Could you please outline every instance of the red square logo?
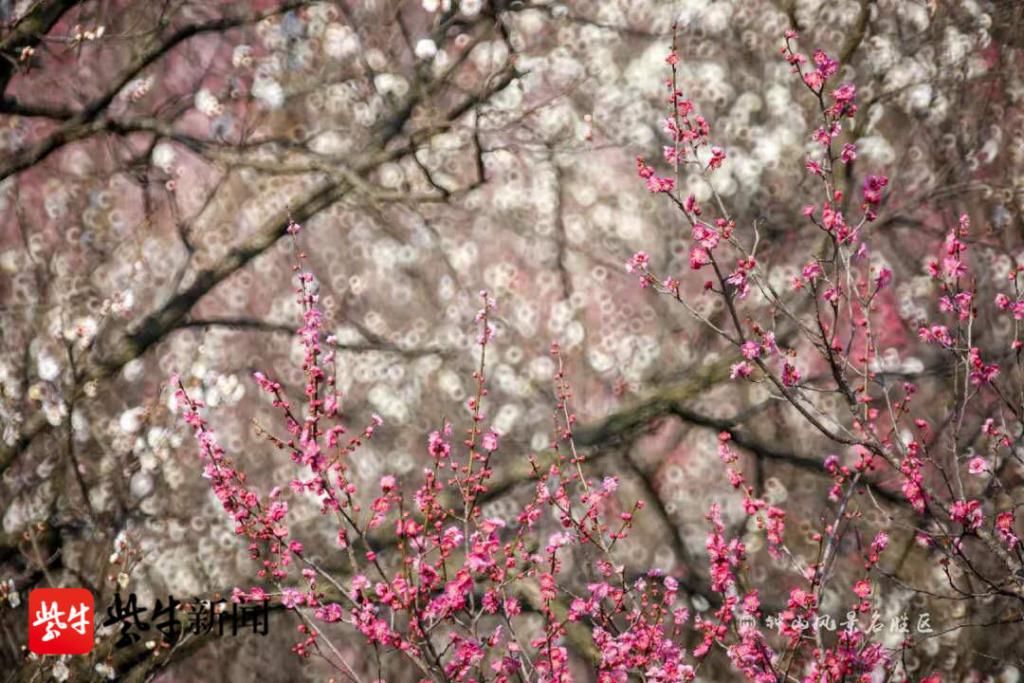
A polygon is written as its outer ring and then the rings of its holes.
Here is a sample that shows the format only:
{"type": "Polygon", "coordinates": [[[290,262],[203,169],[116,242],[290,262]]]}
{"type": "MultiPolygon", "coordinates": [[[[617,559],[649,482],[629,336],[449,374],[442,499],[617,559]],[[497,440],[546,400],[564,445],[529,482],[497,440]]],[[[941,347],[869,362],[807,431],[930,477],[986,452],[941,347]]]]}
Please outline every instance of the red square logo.
{"type": "Polygon", "coordinates": [[[94,598],[89,590],[81,588],[48,588],[32,590],[29,595],[28,606],[28,643],[30,651],[38,655],[78,655],[90,652],[94,644],[94,598]]]}

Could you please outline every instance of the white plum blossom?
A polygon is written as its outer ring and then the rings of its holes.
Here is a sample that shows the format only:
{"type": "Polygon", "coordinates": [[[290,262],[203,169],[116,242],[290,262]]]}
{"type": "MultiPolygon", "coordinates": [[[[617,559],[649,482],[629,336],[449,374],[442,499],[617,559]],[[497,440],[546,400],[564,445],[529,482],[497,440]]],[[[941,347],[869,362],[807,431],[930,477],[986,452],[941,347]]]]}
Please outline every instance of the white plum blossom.
{"type": "Polygon", "coordinates": [[[37,371],[39,378],[48,381],[54,381],[58,376],[60,372],[60,366],[55,357],[47,353],[39,355],[37,359],[37,371]]]}
{"type": "Polygon", "coordinates": [[[66,663],[62,660],[59,660],[54,666],[52,670],[52,675],[55,680],[62,682],[67,681],[70,675],[70,670],[66,663]]]}
{"type": "Polygon", "coordinates": [[[127,316],[133,308],[134,304],[134,292],[130,288],[123,291],[115,293],[111,301],[111,310],[114,314],[122,316],[127,316]]]}
{"type": "Polygon", "coordinates": [[[165,172],[169,173],[177,157],[176,151],[172,145],[168,143],[162,142],[155,146],[152,153],[151,158],[153,164],[165,172]]]}
{"type": "Polygon", "coordinates": [[[483,7],[483,0],[462,0],[459,5],[459,9],[462,14],[468,17],[474,17],[479,14],[483,7]]]}
{"type": "Polygon", "coordinates": [[[374,85],[378,92],[383,95],[393,95],[397,97],[402,97],[409,91],[409,84],[407,80],[398,75],[386,73],[382,73],[377,75],[374,79],[374,85]]]}
{"type": "Polygon", "coordinates": [[[252,63],[252,50],[251,46],[243,44],[235,47],[232,54],[232,64],[236,67],[249,67],[252,63]]]}
{"type": "Polygon", "coordinates": [[[436,55],[438,51],[436,43],[432,40],[428,38],[424,38],[419,40],[416,45],[414,51],[417,58],[423,60],[431,59],[436,55]]]}
{"type": "Polygon", "coordinates": [[[268,77],[256,78],[252,88],[252,96],[269,109],[278,109],[283,106],[285,99],[285,94],[283,88],[277,80],[268,77]]]}
{"type": "Polygon", "coordinates": [[[324,52],[330,57],[337,59],[343,59],[354,55],[360,50],[360,41],[358,36],[350,27],[336,23],[331,23],[325,30],[323,41],[324,52]]]}
{"type": "Polygon", "coordinates": [[[222,106],[216,97],[207,88],[202,88],[194,94],[194,107],[201,113],[209,117],[213,117],[219,114],[222,110],[222,106]]]}
{"type": "Polygon", "coordinates": [[[124,411],[121,415],[118,421],[118,426],[123,433],[130,434],[134,434],[139,431],[142,425],[142,420],[144,416],[145,409],[141,407],[137,407],[124,411]]]}

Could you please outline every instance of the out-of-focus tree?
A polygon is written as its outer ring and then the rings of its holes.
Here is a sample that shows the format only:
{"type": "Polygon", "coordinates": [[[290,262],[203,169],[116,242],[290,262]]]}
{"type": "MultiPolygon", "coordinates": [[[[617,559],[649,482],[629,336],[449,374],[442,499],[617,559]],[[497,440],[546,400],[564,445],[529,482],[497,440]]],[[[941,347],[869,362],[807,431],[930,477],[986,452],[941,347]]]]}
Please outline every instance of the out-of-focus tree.
{"type": "MultiPolygon", "coordinates": [[[[206,378],[201,364],[221,364],[206,400],[231,405],[245,391],[233,373],[245,370],[246,356],[279,330],[282,304],[263,285],[288,273],[274,250],[291,217],[318,227],[317,261],[332,266],[338,313],[353,304],[346,295],[374,284],[351,268],[351,262],[374,259],[381,270],[413,265],[440,239],[435,230],[403,219],[410,207],[461,198],[488,179],[484,137],[516,123],[506,112],[519,76],[505,19],[491,7],[289,2],[219,3],[43,2],[10,6],[2,46],[3,120],[3,406],[4,546],[18,591],[62,575],[93,589],[101,601],[110,595],[108,560],[118,534],[146,536],[147,567],[174,577],[161,584],[183,592],[224,585],[226,574],[206,575],[204,562],[232,566],[235,558],[218,546],[187,547],[195,562],[176,560],[189,523],[204,529],[203,501],[177,461],[177,438],[162,427],[158,386],[168,366],[193,364],[193,377],[206,378]]],[[[346,329],[337,344],[355,354],[374,353],[396,369],[401,358],[440,358],[444,348],[386,338],[371,320],[346,329]]],[[[405,307],[412,306],[416,273],[395,274],[380,292],[405,307]]],[[[17,626],[11,623],[5,656],[19,660],[17,626]]]]}
{"type": "MultiPolygon", "coordinates": [[[[597,454],[593,467],[628,473],[628,484],[653,502],[650,527],[616,549],[626,563],[699,575],[704,513],[711,499],[731,500],[716,463],[714,432],[726,428],[757,464],[759,485],[776,496],[798,498],[818,489],[818,464],[835,448],[759,391],[725,383],[732,358],[715,339],[665,302],[638,295],[620,264],[637,247],[655,254],[657,272],[687,272],[686,227],[634,181],[633,156],[661,156],[665,54],[677,21],[682,83],[714,128],[730,159],[713,180],[741,224],[760,226],[764,261],[782,284],[798,272],[794,247],[814,238],[800,219],[804,159],[815,120],[777,52],[786,28],[839,56],[843,79],[859,81],[861,106],[853,124],[859,156],[845,179],[853,190],[869,171],[888,171],[895,203],[881,207],[882,256],[897,274],[913,273],[959,209],[979,217],[996,277],[1018,257],[1021,206],[1020,9],[1014,2],[933,1],[537,2],[38,2],[0,3],[6,26],[0,39],[4,155],[0,167],[0,268],[3,555],[19,592],[43,582],[85,584],[107,599],[122,568],[107,566],[117,538],[130,538],[145,554],[130,578],[139,594],[204,593],[231,586],[248,560],[219,516],[168,413],[163,382],[172,369],[182,373],[195,395],[223,414],[221,437],[234,454],[252,447],[270,410],[246,399],[255,367],[280,367],[286,388],[299,392],[292,300],[280,284],[291,271],[282,240],[290,216],[306,225],[304,240],[338,349],[346,409],[361,418],[376,410],[389,424],[356,464],[365,481],[419,470],[420,438],[465,401],[477,289],[487,287],[500,299],[501,357],[492,368],[495,427],[503,432],[506,452],[540,450],[549,442],[549,341],[560,340],[586,423],[576,437],[597,454]]],[[[922,280],[901,279],[888,307],[889,374],[948,380],[942,359],[915,341],[927,291],[922,280]]],[[[495,516],[512,517],[526,472],[510,461],[504,487],[487,503],[495,516]]],[[[5,620],[4,661],[20,661],[22,611],[5,620]]],[[[279,482],[287,465],[253,452],[249,472],[279,482]]],[[[707,202],[708,190],[696,176],[679,175],[682,192],[707,202]]],[[[978,667],[964,638],[961,667],[978,667]]],[[[708,297],[706,315],[723,316],[719,303],[708,297]]]]}

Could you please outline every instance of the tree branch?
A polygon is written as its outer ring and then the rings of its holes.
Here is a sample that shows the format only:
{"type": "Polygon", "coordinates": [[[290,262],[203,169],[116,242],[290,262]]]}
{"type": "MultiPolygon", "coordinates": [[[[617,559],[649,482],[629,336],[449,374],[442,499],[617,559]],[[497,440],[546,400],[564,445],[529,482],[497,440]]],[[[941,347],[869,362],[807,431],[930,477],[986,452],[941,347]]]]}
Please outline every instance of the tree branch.
{"type": "MultiPolygon", "coordinates": [[[[291,217],[302,223],[334,203],[352,188],[347,184],[329,177],[316,182],[292,207],[290,213],[282,212],[270,217],[255,234],[231,250],[214,265],[195,274],[191,285],[184,291],[175,294],[158,309],[145,317],[108,346],[112,350],[102,358],[89,358],[83,365],[77,385],[82,387],[89,381],[110,377],[130,361],[139,357],[185,320],[192,307],[215,286],[273,245],[283,235],[291,217]]],[[[40,412],[27,419],[14,443],[0,445],[0,476],[4,473],[36,437],[50,429],[49,423],[40,412]]],[[[418,142],[414,133],[408,142],[388,149],[391,138],[381,139],[373,149],[382,150],[367,155],[361,163],[353,164],[351,174],[363,178],[381,165],[415,153],[418,142]]],[[[448,122],[454,122],[480,103],[486,101],[509,85],[519,73],[513,69],[506,69],[479,92],[451,108],[445,117],[448,122]]],[[[89,125],[107,126],[107,122],[94,122],[89,125]]]]}
{"type": "Polygon", "coordinates": [[[79,4],[82,0],[42,0],[35,3],[27,14],[17,21],[12,31],[0,41],[0,94],[4,93],[14,75],[22,49],[38,45],[43,37],[57,24],[67,11],[79,4]]]}
{"type": "MultiPolygon", "coordinates": [[[[141,53],[115,78],[104,92],[72,117],[63,126],[35,145],[19,154],[0,171],[0,181],[41,161],[67,144],[91,135],[104,129],[108,124],[97,120],[123,88],[143,71],[180,44],[198,35],[222,31],[262,20],[307,5],[309,0],[288,0],[275,8],[243,17],[223,17],[177,29],[141,53]]],[[[77,0],[55,0],[41,5],[54,5],[66,8],[77,4],[77,0]]],[[[0,60],[0,85],[6,86],[3,69],[11,66],[4,60],[0,60]]],[[[47,26],[47,30],[55,23],[55,19],[47,26]]],[[[7,41],[0,43],[1,50],[7,41]]],[[[32,26],[43,25],[37,21],[32,26]]]]}

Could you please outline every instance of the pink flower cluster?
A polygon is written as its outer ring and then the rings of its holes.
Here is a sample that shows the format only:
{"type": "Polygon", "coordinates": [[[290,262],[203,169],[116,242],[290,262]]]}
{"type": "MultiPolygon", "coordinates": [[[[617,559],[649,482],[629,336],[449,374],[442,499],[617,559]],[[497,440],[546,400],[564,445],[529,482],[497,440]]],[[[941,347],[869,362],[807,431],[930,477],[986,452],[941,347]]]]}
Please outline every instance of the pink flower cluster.
{"type": "MultiPolygon", "coordinates": [[[[715,607],[692,617],[679,596],[684,576],[616,564],[616,546],[632,534],[644,501],[627,502],[613,473],[594,478],[574,439],[577,423],[560,347],[554,343],[554,435],[546,453],[520,456],[533,477],[515,518],[492,517],[483,511],[495,492],[495,463],[510,442],[486,424],[488,352],[499,330],[493,297],[481,291],[475,393],[465,402],[467,429],[458,439],[447,420],[424,441],[422,470],[409,476],[386,473],[368,488],[352,474],[352,455],[384,425],[378,416],[350,435],[341,421],[333,351],[323,346],[325,322],[313,276],[296,264],[304,386],[302,407],[294,407],[283,384],[257,372],[253,378],[280,416],[284,434],[259,427],[274,449],[287,454],[299,475],[264,496],[257,493],[215,440],[199,403],[175,377],[177,403],[195,434],[204,473],[258,564],[259,586],[233,592],[235,601],[276,599],[302,620],[294,651],[302,656],[320,654],[348,678],[359,679],[331,637],[333,625],[344,625],[369,645],[379,671],[386,652],[402,658],[421,680],[567,683],[575,679],[571,649],[588,656],[594,679],[602,683],[691,681],[713,656],[724,657],[740,679],[755,683],[865,681],[895,677],[910,640],[887,648],[875,629],[861,623],[885,588],[883,557],[892,540],[887,532],[868,528],[858,496],[901,505],[921,543],[967,573],[975,570],[965,554],[976,541],[998,562],[1018,568],[1021,548],[1014,512],[985,494],[1016,440],[1000,408],[1010,402],[1000,390],[1000,366],[983,359],[983,342],[976,334],[978,292],[970,276],[967,216],[949,233],[927,270],[938,285],[936,308],[944,320],[921,320],[917,337],[953,360],[961,407],[972,400],[990,400],[979,438],[985,456],[957,450],[948,458],[936,457],[942,442],[923,415],[913,381],[891,382],[879,372],[878,302],[892,295],[893,271],[870,262],[868,241],[890,185],[885,175],[864,176],[863,201],[855,221],[836,179],[835,160],[851,165],[858,156],[853,142],[841,143],[845,120],[857,115],[856,88],[850,83],[827,90],[840,65],[820,49],[810,59],[792,49],[795,34],[787,33],[783,54],[817,102],[822,124],[811,136],[820,148],[805,166],[824,192],[802,211],[829,247],[803,264],[785,296],[777,292],[757,261],[758,236],[741,234],[719,195],[705,209],[693,197],[677,198],[675,182],[638,158],[637,171],[649,191],[667,196],[689,226],[688,265],[703,278],[702,295],[721,298],[726,323],[713,322],[688,309],[736,349],[730,376],[757,383],[842,452],[822,459],[828,506],[810,540],[818,546],[815,558],[805,561],[786,548],[787,512],[747,478],[742,426],[716,420],[718,454],[745,516],[739,529],[764,534],[766,553],[794,574],[781,591],[777,633],[761,628],[763,594],[748,581],[748,564],[760,552],[727,525],[717,501],[707,510],[706,575],[687,576],[686,592],[701,593],[715,607]],[[290,534],[289,501],[306,496],[337,526],[337,551],[325,565],[290,534]],[[848,603],[851,624],[833,637],[821,629],[826,591],[835,591],[836,564],[846,556],[854,567],[840,593],[848,603]],[[823,416],[818,393],[837,396],[843,412],[823,416]],[[524,628],[526,612],[536,619],[533,629],[524,628]],[[963,461],[974,478],[960,477],[963,461]]],[[[675,86],[680,57],[673,49],[665,159],[677,170],[685,164],[706,175],[721,167],[727,153],[709,142],[710,126],[675,86]]],[[[637,250],[625,265],[641,284],[685,304],[682,277],[654,277],[649,253],[637,250]]],[[[1014,296],[996,295],[996,310],[1024,315],[1014,270],[1014,296]]],[[[290,222],[288,232],[296,240],[300,226],[290,222]]]]}
{"type": "MultiPolygon", "coordinates": [[[[979,326],[977,278],[970,269],[969,218],[963,214],[941,244],[941,253],[926,269],[938,286],[935,317],[917,323],[918,339],[936,346],[954,374],[955,399],[950,401],[948,434],[939,438],[922,416],[934,407],[913,401],[919,390],[913,379],[891,382],[881,361],[880,309],[892,306],[894,271],[870,259],[873,224],[891,201],[889,177],[879,173],[864,174],[859,181],[862,202],[855,220],[843,215],[851,209],[839,182],[854,177],[855,141],[841,140],[859,108],[854,84],[828,85],[841,65],[820,49],[809,57],[794,50],[795,33],[788,32],[782,53],[816,100],[822,123],[810,136],[817,146],[804,166],[823,193],[801,213],[822,232],[827,248],[800,267],[788,299],[776,291],[757,263],[759,238],[756,226],[750,239],[738,230],[722,198],[716,195],[708,210],[694,199],[667,195],[690,227],[689,265],[693,271],[710,272],[701,292],[721,298],[725,322],[704,319],[683,295],[683,277],[654,275],[648,254],[638,251],[626,268],[641,275],[641,286],[668,294],[735,348],[739,357],[730,367],[730,377],[760,383],[823,436],[846,449],[855,462],[845,466],[835,454],[824,459],[833,518],[811,536],[820,544],[817,562],[797,569],[804,585],[792,589],[778,632],[789,641],[783,652],[773,651],[758,628],[734,627],[737,615],[756,616],[759,597],[737,579],[748,557],[741,539],[728,540],[718,504],[707,514],[713,528],[707,538],[711,588],[723,597],[714,619],[698,616],[693,623],[704,638],[693,654],[700,661],[721,644],[744,681],[779,681],[778,661],[801,661],[803,681],[867,680],[898,670],[900,650],[914,647],[908,639],[895,650],[882,644],[871,627],[845,629],[832,644],[825,641],[819,624],[821,597],[849,538],[864,531],[857,496],[867,491],[905,500],[903,512],[932,522],[912,521],[919,543],[983,584],[991,581],[968,554],[962,536],[974,536],[980,543],[971,546],[996,566],[1020,573],[1022,564],[1014,510],[982,493],[1001,487],[1000,464],[1019,458],[1005,424],[1020,425],[1019,387],[1003,386],[1004,371],[990,349],[990,335],[979,326]],[[840,413],[820,415],[815,396],[832,394],[844,408],[840,413]],[[987,449],[985,456],[964,457],[961,446],[977,437],[987,449]],[[778,349],[773,333],[782,321],[790,322],[786,348],[778,349]],[[761,296],[755,303],[746,296],[756,286],[761,296]],[[974,479],[961,478],[962,462],[974,479]],[[838,179],[836,161],[848,166],[838,179]],[[954,452],[943,454],[947,442],[954,452]]],[[[743,495],[744,510],[766,537],[768,553],[789,560],[784,542],[786,513],[758,496],[746,480],[730,432],[721,433],[717,447],[731,485],[743,495]]],[[[870,574],[884,572],[879,563],[891,539],[885,531],[877,531],[863,551],[865,574],[851,583],[853,615],[868,613],[881,590],[870,574]]],[[[1014,292],[995,294],[995,309],[1024,320],[1024,296],[1018,279],[1024,269],[1014,267],[1009,276],[1014,292]]],[[[675,141],[706,143],[709,128],[702,119],[697,127],[666,126],[675,141]]],[[[673,89],[673,121],[690,116],[695,106],[673,89]]],[[[696,158],[675,144],[664,151],[673,167],[696,158]]],[[[1011,348],[1017,359],[1014,375],[1020,377],[1022,341],[1015,321],[1011,348]]],[[[681,59],[674,51],[668,60],[674,75],[681,59]]],[[[1024,589],[1012,588],[1007,595],[1024,596],[1024,589]]],[[[1001,586],[1020,583],[1007,576],[1001,586]]]]}
{"type": "Polygon", "coordinates": [[[551,348],[557,363],[554,456],[546,465],[530,455],[535,481],[534,495],[513,521],[484,516],[480,508],[491,487],[492,459],[500,452],[500,435],[485,425],[487,348],[495,336],[493,298],[483,291],[478,316],[480,363],[474,375],[478,390],[466,403],[470,425],[462,442],[454,442],[451,423],[431,433],[425,442],[426,465],[408,497],[398,476],[382,475],[368,505],[350,470],[350,457],[383,423],[377,416],[358,434],[345,440],[334,381],[334,353],[322,347],[324,321],[313,276],[296,265],[302,325],[296,333],[303,344],[304,410],[295,410],[282,384],[259,372],[253,378],[281,416],[286,436],[279,437],[260,426],[270,445],[287,453],[302,474],[263,497],[245,485],[246,477],[226,458],[201,414],[204,405],[188,396],[184,386],[174,379],[179,404],[196,433],[200,454],[216,493],[235,520],[237,533],[248,538],[251,555],[263,563],[256,576],[274,588],[234,589],[235,601],[276,599],[303,619],[293,651],[302,656],[331,651],[329,661],[345,673],[352,670],[323,628],[340,622],[354,629],[373,649],[398,652],[430,680],[475,681],[484,670],[492,681],[570,681],[566,632],[569,621],[592,624],[593,641],[603,652],[596,670],[600,681],[620,681],[638,671],[656,681],[692,680],[695,672],[679,642],[686,616],[677,603],[678,582],[672,577],[628,580],[625,568],[607,561],[614,545],[628,536],[643,501],[622,506],[616,476],[588,480],[572,438],[575,417],[558,347],[551,348]],[[346,579],[307,556],[302,543],[289,537],[287,492],[316,500],[322,515],[338,523],[337,541],[351,578],[346,579]],[[598,578],[586,600],[574,596],[564,581],[564,557],[590,552],[598,578]],[[512,625],[527,607],[544,618],[542,634],[525,642],[512,625]],[[388,533],[400,561],[397,571],[386,568],[379,553],[388,533]],[[537,547],[534,542],[552,514],[560,528],[537,547]],[[296,563],[302,567],[297,586],[288,571],[296,563]],[[434,634],[442,627],[448,635],[443,645],[434,634]]]}

